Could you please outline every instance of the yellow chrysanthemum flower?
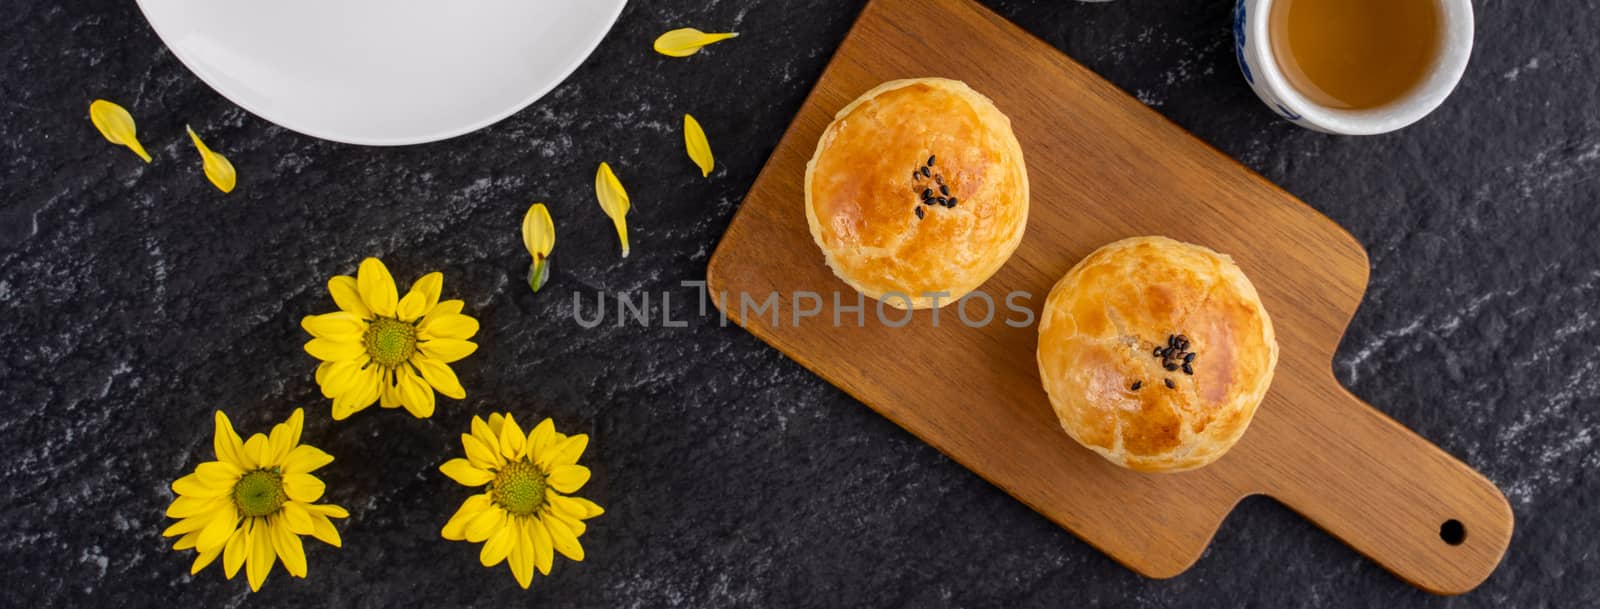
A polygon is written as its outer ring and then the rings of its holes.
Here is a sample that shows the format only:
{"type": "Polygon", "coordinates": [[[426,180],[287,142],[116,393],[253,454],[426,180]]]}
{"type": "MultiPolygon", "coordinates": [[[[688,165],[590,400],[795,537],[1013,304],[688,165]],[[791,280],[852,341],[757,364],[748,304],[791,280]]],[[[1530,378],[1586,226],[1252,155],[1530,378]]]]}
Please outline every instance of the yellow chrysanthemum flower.
{"type": "Polygon", "coordinates": [[[591,477],[588,468],[575,464],[588,444],[588,435],[566,436],[556,431],[552,421],[547,418],[525,435],[510,414],[491,414],[486,422],[480,417],[473,417],[470,434],[461,434],[466,457],[452,459],[441,466],[440,471],[464,486],[484,489],[483,493],[469,497],[442,528],[444,539],[484,544],[480,552],[480,563],[490,568],[505,560],[522,588],[529,588],[535,567],[541,574],[549,575],[555,551],[575,561],[582,561],[585,553],[578,539],[586,530],[585,520],[601,515],[605,510],[587,499],[567,496],[578,491],[591,477]]]}
{"type": "Polygon", "coordinates": [[[339,421],[379,401],[384,408],[404,407],[419,419],[431,416],[435,408],[435,392],[460,400],[466,393],[448,364],[466,357],[478,348],[470,339],[479,329],[478,321],[462,313],[462,300],[439,301],[443,274],[434,271],[418,279],[403,298],[398,297],[396,285],[388,269],[376,257],[363,260],[356,277],[338,275],[329,280],[328,289],[340,312],[304,317],[301,326],[314,337],[304,347],[309,354],[323,361],[314,374],[324,396],[332,399],[332,417],[339,421]]]}
{"type": "Polygon", "coordinates": [[[333,457],[315,447],[299,444],[303,422],[303,411],[297,408],[286,422],[273,427],[270,436],[258,433],[243,442],[223,412],[216,411],[213,449],[218,460],[201,463],[194,472],[175,480],[170,487],[177,495],[165,514],[180,521],[163,531],[163,537],[181,536],[174,545],[175,550],[195,549],[198,554],[190,573],[197,573],[221,556],[227,577],[231,580],[245,563],[251,590],[259,590],[275,561],[281,560],[289,575],[305,578],[308,567],[300,535],[309,535],[338,548],[342,538],[329,519],[348,517],[346,509],[332,504],[313,504],[324,494],[325,484],[310,473],[333,461],[333,457]]]}

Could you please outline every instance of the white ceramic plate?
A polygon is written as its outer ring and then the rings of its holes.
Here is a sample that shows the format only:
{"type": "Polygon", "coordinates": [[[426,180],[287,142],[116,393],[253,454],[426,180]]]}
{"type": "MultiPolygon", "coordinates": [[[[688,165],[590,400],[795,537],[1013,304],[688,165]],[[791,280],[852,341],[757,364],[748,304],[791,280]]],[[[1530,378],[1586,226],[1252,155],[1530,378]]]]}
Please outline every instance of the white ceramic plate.
{"type": "Polygon", "coordinates": [[[441,140],[485,127],[526,107],[559,84],[595,49],[618,16],[626,0],[138,0],[145,17],[176,56],[207,84],[244,109],[289,129],[324,139],[367,145],[401,145],[441,140]]]}

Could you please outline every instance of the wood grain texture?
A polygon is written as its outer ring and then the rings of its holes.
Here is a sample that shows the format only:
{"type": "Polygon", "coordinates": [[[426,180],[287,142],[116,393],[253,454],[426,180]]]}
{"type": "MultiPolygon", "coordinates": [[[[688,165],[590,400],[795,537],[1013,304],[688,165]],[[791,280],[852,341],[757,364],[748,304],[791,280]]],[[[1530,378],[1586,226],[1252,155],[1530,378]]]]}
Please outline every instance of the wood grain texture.
{"type": "MultiPolygon", "coordinates": [[[[1404,579],[1432,593],[1462,593],[1475,587],[1494,570],[1509,543],[1514,519],[1502,492],[1481,475],[1350,394],[1332,376],[1332,355],[1365,290],[1369,266],[1362,246],[1330,220],[1170,122],[1054,49],[969,0],[875,0],[864,10],[762,171],[710,262],[707,286],[719,308],[748,330],[1121,563],[1150,577],[1172,577],[1192,565],[1238,500],[1255,493],[1272,496],[1404,579]],[[1119,238],[1162,234],[1230,253],[1252,279],[1275,322],[1282,353],[1274,385],[1243,440],[1222,460],[1194,472],[1147,475],[1118,468],[1073,442],[1060,428],[1040,385],[1035,357],[1037,328],[1007,326],[1003,297],[1014,290],[1026,291],[1035,317],[1053,283],[1090,250],[1119,238]],[[883,80],[926,76],[959,78],[990,97],[1010,116],[1028,162],[1033,201],[1028,231],[1015,256],[982,290],[999,300],[995,322],[977,329],[962,324],[953,308],[912,313],[901,328],[879,322],[877,303],[868,299],[864,315],[834,306],[856,304],[856,293],[833,276],[807,231],[801,177],[819,136],[837,110],[883,80]],[[796,320],[795,313],[813,303],[789,296],[804,290],[822,295],[821,315],[796,320]],[[1458,546],[1442,541],[1439,527],[1451,518],[1463,523],[1467,536],[1458,546]],[[751,306],[779,293],[778,310],[757,313],[751,306]],[[959,33],[961,45],[942,44],[959,33]]],[[[983,318],[983,302],[969,302],[970,318],[983,318]]],[[[887,308],[884,316],[895,326],[905,313],[887,308]]]]}

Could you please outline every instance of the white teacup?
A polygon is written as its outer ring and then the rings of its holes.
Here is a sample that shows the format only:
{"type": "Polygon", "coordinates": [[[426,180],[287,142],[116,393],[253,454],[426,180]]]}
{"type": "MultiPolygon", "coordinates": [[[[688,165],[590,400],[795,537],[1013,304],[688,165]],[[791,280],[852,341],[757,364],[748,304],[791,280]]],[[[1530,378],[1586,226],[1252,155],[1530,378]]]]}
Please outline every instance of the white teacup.
{"type": "Polygon", "coordinates": [[[1236,0],[1233,17],[1236,57],[1243,75],[1258,97],[1272,110],[1293,123],[1312,130],[1335,134],[1370,135],[1393,131],[1416,122],[1437,108],[1458,84],[1467,64],[1474,38],[1474,19],[1470,0],[1437,0],[1440,9],[1441,45],[1433,64],[1422,81],[1403,97],[1382,106],[1355,110],[1332,108],[1313,102],[1291,86],[1280,68],[1271,43],[1269,22],[1273,6],[1277,0],[1236,0]]]}

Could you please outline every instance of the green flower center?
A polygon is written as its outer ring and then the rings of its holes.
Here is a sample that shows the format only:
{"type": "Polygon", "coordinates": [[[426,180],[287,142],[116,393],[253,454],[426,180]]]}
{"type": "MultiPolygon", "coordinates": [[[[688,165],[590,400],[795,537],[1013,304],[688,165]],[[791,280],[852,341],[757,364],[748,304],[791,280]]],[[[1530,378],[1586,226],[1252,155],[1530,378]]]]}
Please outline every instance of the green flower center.
{"type": "Polygon", "coordinates": [[[544,505],[546,499],[547,475],[530,461],[524,459],[507,465],[499,470],[490,486],[492,501],[515,515],[531,515],[544,505]]]}
{"type": "Polygon", "coordinates": [[[376,364],[387,367],[395,367],[410,360],[416,350],[417,342],[417,334],[415,325],[392,318],[380,317],[370,323],[363,337],[363,343],[368,354],[376,364]]]}
{"type": "Polygon", "coordinates": [[[275,471],[262,469],[249,472],[243,475],[235,485],[233,491],[234,501],[242,516],[261,517],[277,512],[287,500],[283,487],[281,474],[275,471]]]}

